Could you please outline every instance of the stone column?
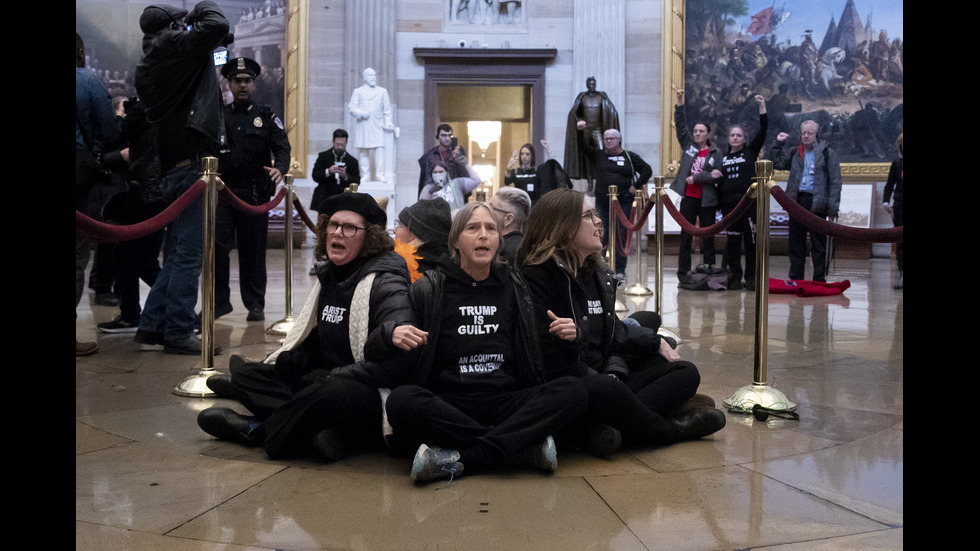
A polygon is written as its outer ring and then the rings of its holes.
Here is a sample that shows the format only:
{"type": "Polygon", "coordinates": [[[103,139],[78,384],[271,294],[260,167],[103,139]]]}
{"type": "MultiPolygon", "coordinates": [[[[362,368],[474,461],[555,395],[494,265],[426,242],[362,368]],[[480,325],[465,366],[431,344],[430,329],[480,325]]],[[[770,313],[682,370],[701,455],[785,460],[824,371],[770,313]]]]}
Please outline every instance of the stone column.
{"type": "MultiPolygon", "coordinates": [[[[354,121],[346,109],[346,105],[354,89],[363,84],[362,73],[368,66],[376,70],[379,86],[387,89],[391,103],[394,122],[397,126],[396,23],[396,9],[394,0],[348,0],[346,7],[346,31],[347,43],[345,59],[345,127],[350,133],[354,127],[354,121]]],[[[395,138],[393,134],[386,131],[383,163],[384,171],[383,179],[391,186],[394,182],[395,172],[395,138]]]]}
{"type": "Polygon", "coordinates": [[[590,75],[596,78],[597,90],[606,92],[619,113],[621,126],[625,126],[623,120],[626,108],[625,99],[625,0],[574,0],[573,56],[572,87],[569,102],[586,89],[586,80],[590,75]]]}

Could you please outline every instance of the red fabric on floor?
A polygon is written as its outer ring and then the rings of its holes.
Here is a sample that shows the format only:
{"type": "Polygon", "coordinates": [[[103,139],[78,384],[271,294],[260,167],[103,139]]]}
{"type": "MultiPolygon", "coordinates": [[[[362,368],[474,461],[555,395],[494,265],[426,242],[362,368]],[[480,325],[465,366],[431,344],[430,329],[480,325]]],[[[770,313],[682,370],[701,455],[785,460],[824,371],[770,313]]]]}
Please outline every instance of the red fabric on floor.
{"type": "Polygon", "coordinates": [[[769,278],[769,292],[776,294],[793,294],[800,297],[823,296],[830,296],[843,294],[844,291],[850,287],[850,283],[847,279],[841,282],[823,282],[804,280],[781,280],[773,278],[769,278]]]}

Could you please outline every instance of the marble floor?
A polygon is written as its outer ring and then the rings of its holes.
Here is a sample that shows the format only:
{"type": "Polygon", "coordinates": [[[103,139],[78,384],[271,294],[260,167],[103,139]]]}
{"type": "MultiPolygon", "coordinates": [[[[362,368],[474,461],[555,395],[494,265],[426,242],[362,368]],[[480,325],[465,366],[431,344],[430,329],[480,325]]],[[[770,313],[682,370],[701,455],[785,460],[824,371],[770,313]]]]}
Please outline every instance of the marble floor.
{"type": "MultiPolygon", "coordinates": [[[[240,404],[222,399],[177,396],[173,391],[185,378],[201,373],[201,358],[140,351],[130,335],[96,334],[96,323],[113,319],[118,309],[95,305],[89,291],[77,309],[76,336],[81,341],[99,340],[99,353],[76,359],[76,550],[445,550],[860,550],[904,548],[903,293],[892,288],[895,262],[884,259],[834,261],[828,281],[850,281],[843,295],[819,298],[769,295],[766,363],[755,367],[755,293],[744,291],[702,292],[677,289],[676,258],[665,258],[662,306],[665,327],[680,337],[679,354],[700,366],[702,390],[721,404],[763,372],[767,387],[781,392],[797,405],[800,421],[771,418],[763,423],[750,416],[726,411],[727,427],[708,438],[661,448],[620,451],[608,460],[560,449],[558,471],[550,475],[522,469],[415,486],[409,476],[411,459],[366,452],[329,465],[310,459],[272,461],[260,450],[215,440],[196,427],[197,412],[216,403],[245,411],[240,404]]],[[[248,322],[239,298],[233,296],[234,312],[216,321],[213,340],[224,349],[211,366],[224,373],[231,353],[258,358],[275,349],[280,338],[265,330],[286,313],[284,250],[270,250],[266,322],[248,322]]],[[[310,287],[311,249],[292,250],[292,306],[298,314],[310,287]]],[[[638,271],[631,257],[627,288],[640,279],[650,290],[657,290],[645,255],[638,271]]],[[[655,308],[654,296],[620,297],[627,311],[655,308]]],[[[787,257],[772,257],[771,275],[786,276],[787,257]]]]}

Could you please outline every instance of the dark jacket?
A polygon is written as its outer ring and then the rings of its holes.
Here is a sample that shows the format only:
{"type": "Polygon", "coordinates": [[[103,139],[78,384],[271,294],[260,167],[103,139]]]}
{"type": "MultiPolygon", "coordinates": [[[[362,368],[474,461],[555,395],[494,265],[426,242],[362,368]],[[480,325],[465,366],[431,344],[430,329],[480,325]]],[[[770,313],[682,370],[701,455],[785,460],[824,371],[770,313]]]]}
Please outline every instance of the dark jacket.
{"type": "MultiPolygon", "coordinates": [[[[427,272],[410,287],[409,296],[420,328],[428,332],[428,342],[415,351],[416,356],[412,378],[414,384],[426,387],[435,382],[439,374],[434,361],[439,344],[440,323],[442,315],[442,302],[448,278],[464,279],[469,277],[447,257],[438,268],[427,272]]],[[[543,384],[547,379],[541,360],[541,353],[538,344],[531,305],[531,296],[527,285],[520,273],[507,265],[503,264],[494,267],[494,276],[505,279],[513,286],[516,295],[518,312],[516,338],[517,364],[522,367],[514,373],[523,388],[543,384]]],[[[467,283],[473,283],[471,278],[467,283]]]]}
{"type": "MultiPolygon", "coordinates": [[[[842,179],[839,160],[835,151],[824,142],[818,141],[814,146],[814,180],[812,189],[813,199],[811,212],[820,216],[837,217],[842,187],[842,179]]],[[[804,167],[803,147],[790,148],[785,141],[777,142],[772,149],[771,155],[774,169],[790,171],[787,183],[786,194],[796,202],[804,167]]]]}
{"type": "MultiPolygon", "coordinates": [[[[358,283],[370,273],[376,273],[371,289],[369,304],[368,335],[364,347],[364,359],[345,365],[326,365],[321,349],[318,332],[315,328],[298,348],[281,352],[275,362],[277,372],[289,379],[301,378],[309,383],[328,375],[348,377],[378,388],[391,388],[405,381],[404,361],[400,356],[405,352],[391,344],[393,329],[399,325],[415,324],[415,317],[408,299],[409,277],[405,259],[396,252],[386,252],[366,262],[337,285],[329,280],[335,289],[352,297],[358,283]]],[[[328,280],[328,272],[333,266],[328,262],[319,267],[318,274],[321,281],[328,280]]],[[[350,342],[334,343],[338,347],[350,347],[350,342]]],[[[348,309],[352,317],[357,314],[348,309]]]]}
{"type": "Polygon", "coordinates": [[[345,150],[339,160],[345,164],[347,179],[338,178],[333,174],[327,172],[329,168],[338,163],[333,148],[319,153],[312,170],[311,177],[317,184],[314,190],[310,205],[311,210],[320,212],[323,202],[330,197],[344,192],[345,188],[352,184],[360,184],[360,170],[358,160],[345,150]]]}
{"type": "Polygon", "coordinates": [[[134,82],[139,96],[145,106],[149,122],[160,125],[160,154],[162,170],[166,172],[196,148],[199,153],[216,154],[226,141],[221,98],[212,53],[228,35],[229,23],[213,1],[204,0],[194,7],[195,23],[192,30],[164,30],[143,36],[143,56],[136,68],[134,82]],[[185,134],[189,129],[197,134],[185,134]]]}
{"type": "Polygon", "coordinates": [[[582,377],[597,373],[612,373],[625,380],[630,373],[629,358],[659,352],[660,336],[650,329],[624,324],[616,314],[616,282],[611,271],[602,266],[583,267],[585,277],[594,277],[599,288],[603,290],[601,299],[603,311],[602,339],[598,348],[586,349],[585,336],[589,333],[586,292],[580,281],[572,276],[570,269],[561,261],[554,257],[540,264],[523,266],[522,272],[529,286],[534,304],[535,318],[541,349],[549,379],[567,375],[582,377]],[[548,309],[561,318],[570,318],[576,321],[577,337],[573,343],[550,334],[548,309]]]}
{"type": "MultiPolygon", "coordinates": [[[[684,198],[686,191],[686,180],[689,175],[692,166],[699,153],[686,121],[685,106],[675,106],[675,123],[677,139],[683,150],[677,174],[669,188],[684,198]]],[[[702,206],[707,207],[718,206],[718,201],[716,186],[724,177],[713,178],[710,173],[715,169],[721,169],[722,152],[716,145],[709,145],[704,167],[700,173],[694,176],[694,181],[702,185],[702,206]]]]}
{"type": "Polygon", "coordinates": [[[223,107],[229,149],[219,156],[219,170],[223,181],[241,199],[253,205],[265,203],[275,192],[276,186],[264,167],[271,166],[284,175],[289,171],[291,147],[281,119],[270,107],[250,102],[244,103],[233,102],[223,107]]]}

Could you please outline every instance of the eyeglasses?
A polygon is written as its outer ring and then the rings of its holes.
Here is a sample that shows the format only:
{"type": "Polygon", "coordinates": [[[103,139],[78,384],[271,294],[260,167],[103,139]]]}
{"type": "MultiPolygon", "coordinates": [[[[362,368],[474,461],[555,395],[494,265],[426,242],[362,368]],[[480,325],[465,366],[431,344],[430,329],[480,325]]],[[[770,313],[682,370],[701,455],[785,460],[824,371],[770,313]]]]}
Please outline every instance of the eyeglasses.
{"type": "Polygon", "coordinates": [[[582,219],[591,218],[591,222],[601,222],[601,218],[598,213],[596,209],[590,209],[582,214],[582,219]]]}
{"type": "Polygon", "coordinates": [[[339,224],[332,221],[328,223],[326,228],[327,234],[332,234],[336,232],[339,227],[342,235],[347,238],[354,237],[359,229],[366,231],[367,228],[362,228],[350,223],[339,224]]]}

